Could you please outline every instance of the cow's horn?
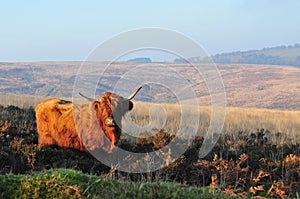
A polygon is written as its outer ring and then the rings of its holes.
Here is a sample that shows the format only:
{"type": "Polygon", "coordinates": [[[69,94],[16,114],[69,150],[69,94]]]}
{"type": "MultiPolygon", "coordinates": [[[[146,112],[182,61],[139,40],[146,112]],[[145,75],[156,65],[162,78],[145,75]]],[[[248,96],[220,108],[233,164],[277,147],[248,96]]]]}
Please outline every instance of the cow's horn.
{"type": "Polygon", "coordinates": [[[88,97],[79,92],[79,96],[80,94],[81,96],[89,101],[94,101],[94,99],[88,97]]]}
{"type": "Polygon", "coordinates": [[[128,98],[128,100],[130,100],[134,98],[135,96],[139,91],[142,87],[139,87],[138,89],[131,94],[128,98]]]}

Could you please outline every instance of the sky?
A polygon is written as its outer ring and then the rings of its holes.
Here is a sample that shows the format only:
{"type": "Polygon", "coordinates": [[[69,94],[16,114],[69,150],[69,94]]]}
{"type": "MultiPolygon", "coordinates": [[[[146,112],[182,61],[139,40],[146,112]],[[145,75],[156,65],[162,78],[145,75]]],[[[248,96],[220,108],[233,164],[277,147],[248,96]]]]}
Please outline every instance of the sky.
{"type": "Polygon", "coordinates": [[[146,27],[154,27],[176,31],[192,39],[202,46],[209,55],[226,52],[240,51],[300,43],[300,1],[296,0],[204,0],[189,0],[185,1],[167,0],[140,1],[136,0],[120,1],[78,0],[53,0],[49,1],[29,0],[23,0],[0,1],[0,62],[32,61],[83,61],[93,49],[108,39],[123,32],[146,27]]]}

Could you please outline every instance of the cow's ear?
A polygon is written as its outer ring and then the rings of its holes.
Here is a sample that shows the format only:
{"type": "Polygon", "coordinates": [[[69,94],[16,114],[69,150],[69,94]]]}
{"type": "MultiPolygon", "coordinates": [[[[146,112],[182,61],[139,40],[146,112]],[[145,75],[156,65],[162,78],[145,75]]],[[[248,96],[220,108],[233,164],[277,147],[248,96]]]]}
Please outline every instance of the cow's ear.
{"type": "Polygon", "coordinates": [[[133,109],[133,102],[129,101],[129,111],[133,109]]]}
{"type": "Polygon", "coordinates": [[[93,103],[93,107],[96,111],[99,107],[100,105],[100,102],[96,101],[94,101],[93,103]]]}
{"type": "Polygon", "coordinates": [[[123,101],[121,106],[122,106],[125,112],[129,111],[133,109],[133,102],[132,102],[129,100],[125,100],[123,101]]]}

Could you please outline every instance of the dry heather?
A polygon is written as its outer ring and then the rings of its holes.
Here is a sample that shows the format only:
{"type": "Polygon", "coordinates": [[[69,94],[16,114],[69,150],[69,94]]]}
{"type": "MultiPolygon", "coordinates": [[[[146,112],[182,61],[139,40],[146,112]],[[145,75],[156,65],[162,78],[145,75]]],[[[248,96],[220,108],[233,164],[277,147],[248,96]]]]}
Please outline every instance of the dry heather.
{"type": "MultiPolygon", "coordinates": [[[[211,191],[219,190],[228,195],[241,198],[249,197],[258,198],[272,197],[277,198],[294,198],[299,195],[300,185],[300,156],[299,139],[295,144],[286,142],[285,134],[262,129],[250,133],[237,130],[228,134],[222,134],[220,138],[210,153],[203,159],[198,158],[199,150],[203,142],[203,136],[195,137],[188,150],[177,159],[171,150],[162,150],[165,145],[174,140],[174,136],[164,129],[153,130],[156,134],[150,137],[137,139],[135,143],[129,142],[124,137],[118,146],[125,150],[137,153],[160,150],[167,155],[165,161],[168,166],[159,170],[142,174],[132,174],[117,171],[114,167],[110,168],[104,165],[87,153],[75,150],[56,147],[52,148],[43,148],[37,147],[37,135],[33,108],[23,109],[11,106],[7,107],[0,106],[0,174],[15,173],[30,173],[34,171],[41,171],[52,168],[69,168],[79,170],[86,173],[112,177],[121,180],[129,180],[139,182],[157,182],[168,181],[199,186],[209,186],[211,191]],[[276,142],[266,139],[266,134],[275,134],[276,142]]],[[[179,110],[169,105],[164,106],[170,106],[166,114],[175,117],[179,110]]],[[[138,160],[129,166],[134,167],[144,162],[151,167],[152,161],[138,160]]],[[[181,139],[177,139],[176,148],[184,147],[187,143],[181,139]]],[[[146,107],[142,109],[136,109],[136,114],[148,113],[146,107]]],[[[146,116],[143,120],[137,118],[136,122],[148,121],[146,116]]],[[[169,126],[176,121],[170,120],[169,126]]]]}

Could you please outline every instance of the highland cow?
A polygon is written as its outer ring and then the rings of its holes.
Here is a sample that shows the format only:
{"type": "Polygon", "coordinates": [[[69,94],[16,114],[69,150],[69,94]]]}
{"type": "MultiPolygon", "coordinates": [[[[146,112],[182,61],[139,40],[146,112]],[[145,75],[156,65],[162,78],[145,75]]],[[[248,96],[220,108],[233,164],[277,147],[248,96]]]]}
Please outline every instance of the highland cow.
{"type": "Polygon", "coordinates": [[[72,148],[84,151],[89,150],[93,150],[101,148],[107,152],[111,152],[121,136],[121,122],[122,116],[133,108],[132,100],[141,88],[140,87],[127,99],[113,93],[107,92],[101,97],[97,99],[92,99],[80,94],[82,96],[90,101],[89,105],[76,105],[71,102],[56,98],[48,99],[43,101],[35,108],[38,134],[39,135],[38,140],[39,145],[46,146],[55,145],[66,148],[72,148]]]}

